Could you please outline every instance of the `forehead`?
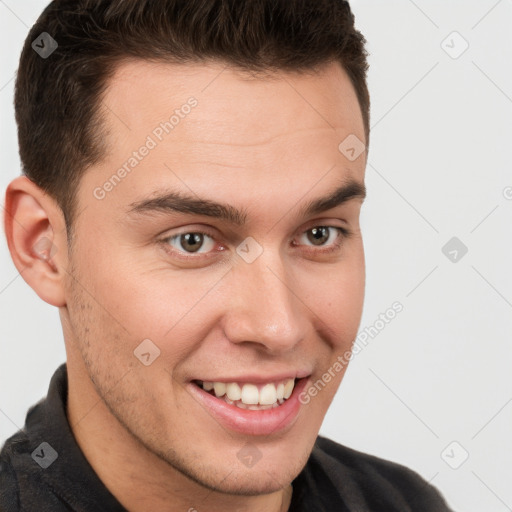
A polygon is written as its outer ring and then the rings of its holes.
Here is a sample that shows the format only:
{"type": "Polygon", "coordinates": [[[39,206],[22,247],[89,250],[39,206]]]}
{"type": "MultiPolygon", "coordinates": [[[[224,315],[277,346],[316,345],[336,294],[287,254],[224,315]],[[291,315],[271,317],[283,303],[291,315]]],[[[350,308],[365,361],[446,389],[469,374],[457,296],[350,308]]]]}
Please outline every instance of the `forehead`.
{"type": "Polygon", "coordinates": [[[318,180],[327,175],[323,189],[332,189],[333,182],[355,177],[362,181],[365,166],[364,155],[351,162],[339,151],[339,144],[350,135],[364,141],[364,126],[356,94],[346,73],[338,63],[328,64],[313,74],[277,72],[267,77],[255,77],[218,62],[195,64],[175,64],[132,60],[121,63],[111,79],[102,102],[108,134],[106,140],[109,147],[105,159],[86,176],[86,191],[89,195],[124,166],[122,182],[114,184],[103,206],[133,203],[142,194],[147,195],[160,188],[188,190],[206,197],[215,197],[229,201],[235,190],[240,202],[268,194],[268,190],[279,192],[285,187],[291,197],[299,197],[318,180]]]}
{"type": "Polygon", "coordinates": [[[280,71],[268,73],[266,77],[253,76],[246,71],[237,70],[220,62],[193,64],[178,64],[137,60],[130,60],[120,63],[109,83],[103,102],[107,109],[107,119],[114,132],[122,133],[126,136],[140,131],[151,132],[156,123],[165,122],[191,98],[197,99],[198,107],[182,126],[173,130],[174,140],[183,130],[183,125],[191,129],[187,132],[188,140],[198,139],[205,141],[261,145],[272,138],[298,130],[311,129],[338,130],[342,136],[344,130],[349,130],[364,141],[364,128],[356,94],[348,76],[339,63],[330,63],[313,72],[301,73],[280,71]]]}

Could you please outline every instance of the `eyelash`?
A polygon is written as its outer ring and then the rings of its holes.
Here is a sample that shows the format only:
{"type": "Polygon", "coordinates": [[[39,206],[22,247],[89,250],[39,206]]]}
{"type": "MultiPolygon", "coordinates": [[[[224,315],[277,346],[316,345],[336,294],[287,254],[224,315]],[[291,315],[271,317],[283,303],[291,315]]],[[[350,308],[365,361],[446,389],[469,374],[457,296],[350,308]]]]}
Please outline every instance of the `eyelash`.
{"type": "MultiPolygon", "coordinates": [[[[196,230],[188,230],[164,238],[160,240],[163,245],[166,252],[183,260],[196,260],[202,258],[206,258],[214,256],[218,251],[212,251],[208,253],[188,253],[173,249],[170,245],[170,241],[177,239],[183,235],[188,234],[197,234],[204,235],[212,239],[216,238],[212,234],[206,231],[196,230]]],[[[316,249],[315,246],[309,246],[308,252],[312,252],[317,254],[324,255],[330,254],[340,250],[345,240],[351,237],[352,233],[349,229],[340,226],[326,225],[318,224],[320,225],[313,225],[301,233],[302,235],[315,228],[321,228],[321,227],[338,231],[338,235],[333,243],[325,248],[316,249]]],[[[296,246],[300,244],[293,244],[296,246]]],[[[317,246],[321,247],[325,246],[317,246]]]]}

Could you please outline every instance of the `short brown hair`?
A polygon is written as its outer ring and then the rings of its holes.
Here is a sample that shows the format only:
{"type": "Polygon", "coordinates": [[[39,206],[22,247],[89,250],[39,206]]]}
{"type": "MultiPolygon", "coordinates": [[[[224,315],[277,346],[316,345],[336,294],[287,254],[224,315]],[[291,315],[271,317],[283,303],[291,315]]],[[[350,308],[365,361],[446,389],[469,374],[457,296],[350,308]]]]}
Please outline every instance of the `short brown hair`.
{"type": "Polygon", "coordinates": [[[80,179],[87,168],[101,160],[106,150],[100,112],[101,97],[118,64],[128,57],[182,63],[217,60],[248,71],[309,71],[331,61],[340,62],[354,86],[362,113],[367,145],[369,138],[369,95],[366,80],[368,65],[364,36],[354,28],[354,17],[347,1],[337,0],[54,0],[46,8],[30,31],[21,54],[15,88],[15,110],[18,127],[19,148],[23,173],[57,201],[64,214],[69,235],[74,215],[76,190],[80,179]],[[31,45],[44,32],[48,33],[59,45],[47,58],[42,58],[31,45]]]}

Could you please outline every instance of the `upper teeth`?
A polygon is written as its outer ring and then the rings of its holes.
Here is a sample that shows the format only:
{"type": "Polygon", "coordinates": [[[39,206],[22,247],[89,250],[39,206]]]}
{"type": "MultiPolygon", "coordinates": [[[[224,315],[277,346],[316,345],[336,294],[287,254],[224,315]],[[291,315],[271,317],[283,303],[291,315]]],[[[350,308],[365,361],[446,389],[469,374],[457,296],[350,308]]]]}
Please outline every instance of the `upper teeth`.
{"type": "Polygon", "coordinates": [[[234,402],[239,400],[246,405],[271,405],[289,398],[293,391],[296,380],[292,378],[276,384],[272,383],[268,383],[261,386],[249,383],[244,384],[241,386],[235,382],[223,383],[225,382],[202,382],[202,386],[204,390],[209,391],[213,389],[217,398],[226,395],[228,399],[234,402]]]}

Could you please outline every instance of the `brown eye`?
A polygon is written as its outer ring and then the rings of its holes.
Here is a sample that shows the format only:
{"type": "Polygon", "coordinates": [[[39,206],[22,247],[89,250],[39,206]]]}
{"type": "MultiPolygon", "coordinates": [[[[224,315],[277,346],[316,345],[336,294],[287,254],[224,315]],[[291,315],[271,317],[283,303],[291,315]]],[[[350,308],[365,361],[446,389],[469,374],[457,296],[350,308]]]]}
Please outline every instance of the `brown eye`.
{"type": "Polygon", "coordinates": [[[339,226],[315,226],[302,232],[299,238],[299,243],[294,243],[294,245],[301,245],[309,252],[313,252],[316,254],[321,254],[334,253],[341,250],[343,241],[351,236],[351,232],[346,228],[339,226]]]}
{"type": "Polygon", "coordinates": [[[202,253],[210,251],[215,245],[212,237],[204,233],[198,232],[189,232],[187,233],[178,234],[168,238],[166,240],[173,249],[179,252],[190,253],[202,253]]]}
{"type": "Polygon", "coordinates": [[[328,240],[330,236],[329,227],[319,226],[320,227],[315,227],[307,231],[308,235],[307,236],[308,240],[314,245],[322,245],[328,240]]]}
{"type": "Polygon", "coordinates": [[[185,249],[188,252],[196,252],[200,248],[203,243],[203,235],[199,233],[188,233],[186,234],[180,235],[180,243],[181,247],[185,249]]]}

